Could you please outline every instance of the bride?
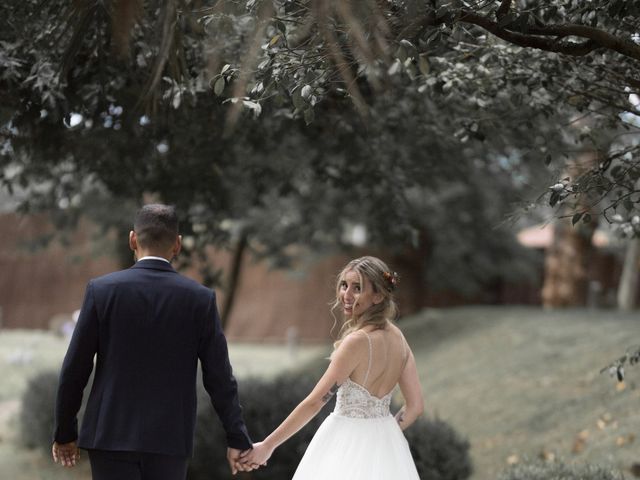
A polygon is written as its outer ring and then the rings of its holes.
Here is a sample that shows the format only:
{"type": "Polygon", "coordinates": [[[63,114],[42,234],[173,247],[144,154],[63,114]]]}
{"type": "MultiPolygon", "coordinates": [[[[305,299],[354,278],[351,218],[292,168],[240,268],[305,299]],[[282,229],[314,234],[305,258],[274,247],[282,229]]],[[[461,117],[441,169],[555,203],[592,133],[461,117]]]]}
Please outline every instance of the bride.
{"type": "Polygon", "coordinates": [[[307,449],[294,475],[293,480],[344,479],[388,479],[415,480],[419,479],[407,442],[402,432],[422,414],[424,407],[421,388],[414,357],[401,331],[393,324],[398,312],[393,293],[397,283],[397,276],[378,258],[367,256],[350,261],[338,276],[334,309],[341,308],[345,319],[328,368],[313,390],[274,431],[242,456],[241,462],[249,469],[265,465],[275,449],[306,425],[333,396],[337,394],[335,409],[319,428],[307,449]],[[389,410],[391,397],[396,385],[400,387],[406,405],[393,417],[389,410]]]}

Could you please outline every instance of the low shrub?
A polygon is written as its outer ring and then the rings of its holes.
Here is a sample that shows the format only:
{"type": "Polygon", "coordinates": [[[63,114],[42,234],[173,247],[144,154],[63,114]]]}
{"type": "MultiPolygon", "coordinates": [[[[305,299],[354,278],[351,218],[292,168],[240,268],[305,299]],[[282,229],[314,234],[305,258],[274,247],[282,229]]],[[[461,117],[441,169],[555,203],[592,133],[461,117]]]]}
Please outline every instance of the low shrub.
{"type": "Polygon", "coordinates": [[[461,480],[469,478],[473,471],[472,462],[469,452],[470,445],[468,441],[460,436],[449,424],[438,418],[420,418],[404,432],[405,433],[421,480],[461,480]]]}
{"type": "MultiPolygon", "coordinates": [[[[472,474],[472,465],[469,453],[469,443],[458,434],[452,427],[442,420],[422,418],[405,431],[421,480],[465,480],[472,474]]],[[[246,379],[240,382],[240,396],[243,406],[243,416],[255,441],[261,440],[280,424],[299,402],[307,396],[314,386],[317,377],[303,374],[289,374],[270,380],[246,379]]],[[[197,421],[194,443],[194,454],[190,464],[188,476],[189,480],[232,479],[226,460],[226,441],[223,429],[204,390],[200,388],[197,421]]],[[[31,378],[23,395],[20,417],[20,429],[23,442],[28,448],[40,447],[49,452],[54,421],[54,407],[58,381],[58,371],[43,371],[31,378]]],[[[251,478],[259,480],[280,480],[292,477],[306,449],[319,426],[335,407],[335,397],[311,422],[274,453],[267,468],[257,470],[251,473],[251,478]]],[[[500,480],[549,480],[556,477],[512,476],[500,480]]],[[[584,480],[617,480],[618,477],[593,477],[584,480]]],[[[567,480],[579,479],[583,477],[567,477],[567,480]]],[[[84,396],[85,402],[89,391],[88,386],[84,396]]]]}
{"type": "MultiPolygon", "coordinates": [[[[254,441],[261,440],[277,427],[299,402],[305,398],[315,385],[315,381],[308,376],[292,376],[284,375],[273,380],[247,379],[240,382],[239,392],[243,409],[243,416],[254,441]]],[[[206,394],[201,391],[194,446],[194,454],[190,463],[188,480],[232,479],[226,458],[226,442],[223,429],[206,394]]],[[[322,422],[333,409],[335,400],[331,400],[312,421],[287,442],[286,448],[278,448],[269,461],[269,467],[252,472],[251,478],[266,480],[291,478],[315,432],[322,422]]]]}
{"type": "MultiPolygon", "coordinates": [[[[421,480],[465,480],[471,475],[472,469],[468,442],[461,437],[443,420],[422,418],[405,431],[421,480]]],[[[240,384],[240,396],[243,407],[243,416],[254,441],[261,440],[280,424],[293,409],[314,387],[316,378],[308,375],[286,375],[273,380],[243,380],[240,384]]],[[[207,396],[201,391],[194,447],[194,455],[189,468],[188,480],[232,479],[225,457],[226,451],[224,433],[207,396]]],[[[277,449],[266,468],[251,472],[251,479],[270,480],[280,480],[292,477],[306,449],[318,427],[334,408],[335,399],[326,405],[316,417],[281,448],[277,449]]]]}
{"type": "MultiPolygon", "coordinates": [[[[22,396],[19,423],[20,437],[23,444],[29,448],[41,448],[49,454],[52,442],[55,418],[55,403],[60,371],[54,370],[44,370],[36,374],[28,380],[26,388],[22,396]]],[[[84,411],[93,379],[93,374],[89,379],[87,386],[84,392],[82,405],[78,417],[80,423],[84,411]]]]}
{"type": "Polygon", "coordinates": [[[591,464],[568,464],[558,461],[547,463],[539,462],[525,462],[511,467],[498,476],[498,480],[623,480],[624,476],[620,473],[608,468],[591,464]]]}
{"type": "Polygon", "coordinates": [[[29,448],[43,448],[49,451],[51,447],[54,418],[54,411],[55,399],[58,383],[58,372],[53,370],[46,370],[36,374],[29,380],[22,396],[21,409],[19,419],[20,436],[23,444],[29,448]]]}

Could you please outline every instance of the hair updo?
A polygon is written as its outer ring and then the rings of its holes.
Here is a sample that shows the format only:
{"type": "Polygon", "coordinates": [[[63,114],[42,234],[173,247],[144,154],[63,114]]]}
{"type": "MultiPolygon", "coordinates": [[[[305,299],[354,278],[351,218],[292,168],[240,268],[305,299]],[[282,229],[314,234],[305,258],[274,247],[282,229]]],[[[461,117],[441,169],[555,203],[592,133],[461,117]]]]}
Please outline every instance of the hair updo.
{"type": "Polygon", "coordinates": [[[382,294],[383,299],[380,303],[372,305],[364,312],[358,316],[354,316],[343,323],[338,336],[336,347],[343,338],[352,332],[367,326],[372,326],[376,329],[384,329],[389,321],[395,321],[398,316],[398,308],[393,294],[398,282],[398,275],[394,272],[381,260],[372,256],[365,256],[350,261],[338,275],[336,287],[336,299],[332,307],[332,313],[341,306],[340,299],[341,284],[348,272],[353,271],[359,276],[360,284],[364,289],[364,280],[371,284],[374,293],[382,294]]]}

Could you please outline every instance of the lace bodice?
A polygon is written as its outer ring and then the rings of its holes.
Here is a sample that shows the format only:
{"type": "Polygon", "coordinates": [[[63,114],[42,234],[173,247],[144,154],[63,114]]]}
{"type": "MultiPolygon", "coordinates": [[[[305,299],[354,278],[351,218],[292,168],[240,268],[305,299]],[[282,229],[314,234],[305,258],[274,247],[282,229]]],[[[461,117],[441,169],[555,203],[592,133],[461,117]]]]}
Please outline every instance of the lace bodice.
{"type": "Polygon", "coordinates": [[[366,336],[369,346],[369,354],[368,367],[363,381],[363,385],[358,384],[349,378],[339,387],[336,399],[336,405],[334,409],[334,413],[344,416],[354,418],[377,418],[386,417],[391,414],[389,409],[393,390],[380,398],[373,395],[366,389],[367,382],[371,368],[372,356],[372,345],[370,337],[365,331],[361,330],[362,334],[366,336]]]}
{"type": "Polygon", "coordinates": [[[348,379],[338,388],[334,413],[344,416],[354,418],[379,418],[389,416],[390,412],[389,408],[393,391],[381,398],[375,397],[362,386],[348,379]]]}

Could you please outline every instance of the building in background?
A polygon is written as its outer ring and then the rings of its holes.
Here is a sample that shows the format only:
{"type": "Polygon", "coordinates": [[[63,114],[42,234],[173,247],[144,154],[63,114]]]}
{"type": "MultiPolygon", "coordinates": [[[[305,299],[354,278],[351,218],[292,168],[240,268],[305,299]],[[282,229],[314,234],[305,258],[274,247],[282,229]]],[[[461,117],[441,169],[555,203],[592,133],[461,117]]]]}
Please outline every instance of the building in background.
{"type": "MultiPolygon", "coordinates": [[[[64,246],[55,240],[44,248],[36,248],[36,240],[51,234],[52,228],[44,216],[20,216],[13,213],[0,213],[0,303],[3,328],[34,328],[61,331],[81,304],[88,279],[123,268],[116,259],[92,240],[97,230],[87,222],[82,222],[64,246]]],[[[335,296],[335,276],[351,257],[344,253],[325,256],[310,256],[290,270],[271,269],[267,262],[244,258],[233,307],[225,332],[231,340],[263,342],[329,342],[334,319],[329,310],[335,296]]],[[[408,315],[426,307],[445,307],[468,304],[521,304],[540,305],[544,276],[544,253],[552,242],[553,228],[542,228],[535,226],[518,233],[520,243],[540,253],[539,275],[520,284],[498,281],[473,298],[465,298],[454,292],[436,291],[427,288],[417,267],[421,262],[419,251],[404,256],[380,254],[401,276],[398,298],[402,315],[408,315]]],[[[611,292],[615,290],[620,270],[620,258],[607,250],[607,239],[596,233],[594,240],[597,253],[589,273],[592,291],[587,296],[594,306],[611,306],[611,292]]],[[[232,257],[231,252],[211,250],[216,266],[228,270],[232,257]]],[[[225,304],[225,289],[217,289],[220,309],[225,304]]],[[[199,277],[195,268],[183,273],[198,281],[199,277]]],[[[128,240],[109,238],[104,244],[128,240]]],[[[362,249],[356,249],[354,255],[369,253],[362,249]]]]}

